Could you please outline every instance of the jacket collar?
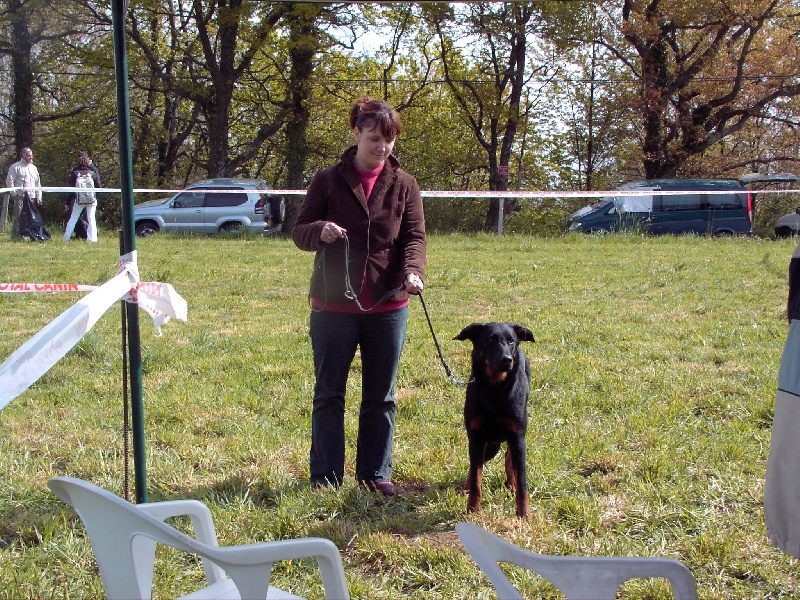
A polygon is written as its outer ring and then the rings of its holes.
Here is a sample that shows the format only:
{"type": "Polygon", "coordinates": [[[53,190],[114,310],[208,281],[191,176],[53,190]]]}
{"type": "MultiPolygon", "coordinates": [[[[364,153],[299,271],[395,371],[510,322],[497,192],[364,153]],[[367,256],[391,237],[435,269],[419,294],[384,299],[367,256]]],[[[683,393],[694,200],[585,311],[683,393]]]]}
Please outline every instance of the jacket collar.
{"type": "MultiPolygon", "coordinates": [[[[345,150],[341,157],[340,171],[349,186],[353,191],[365,211],[369,213],[367,202],[354,161],[358,146],[354,145],[345,150]]],[[[378,196],[384,194],[386,189],[392,185],[397,178],[400,167],[400,163],[393,155],[389,155],[386,160],[384,168],[378,178],[373,189],[372,194],[378,196]]]]}

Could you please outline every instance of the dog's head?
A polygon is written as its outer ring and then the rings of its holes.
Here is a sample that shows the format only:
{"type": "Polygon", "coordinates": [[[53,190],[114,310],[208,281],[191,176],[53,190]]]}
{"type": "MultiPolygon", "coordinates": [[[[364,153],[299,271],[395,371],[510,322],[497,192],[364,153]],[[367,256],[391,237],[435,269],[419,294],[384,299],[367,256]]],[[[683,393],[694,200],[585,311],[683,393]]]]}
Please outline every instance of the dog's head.
{"type": "Polygon", "coordinates": [[[516,323],[473,323],[462,330],[454,339],[459,340],[470,340],[473,344],[473,371],[480,365],[483,371],[492,383],[500,383],[505,380],[509,372],[513,371],[517,365],[519,344],[523,341],[535,341],[532,331],[516,323]]]}

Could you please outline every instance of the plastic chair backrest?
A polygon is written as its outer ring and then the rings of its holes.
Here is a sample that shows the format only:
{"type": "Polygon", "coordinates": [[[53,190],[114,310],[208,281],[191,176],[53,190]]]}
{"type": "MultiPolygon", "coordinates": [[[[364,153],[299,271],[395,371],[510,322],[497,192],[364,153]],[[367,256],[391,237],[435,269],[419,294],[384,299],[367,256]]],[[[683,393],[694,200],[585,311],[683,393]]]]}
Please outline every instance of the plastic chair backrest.
{"type": "Polygon", "coordinates": [[[537,554],[518,547],[476,525],[468,523],[458,523],[455,528],[463,545],[495,588],[498,596],[504,600],[524,598],[504,574],[498,563],[507,563],[528,569],[542,576],[558,589],[569,599],[615,600],[620,585],[632,578],[667,578],[671,584],[674,597],[681,600],[697,600],[696,582],[690,571],[679,561],[667,558],[558,556],[537,554]]]}
{"type": "MultiPolygon", "coordinates": [[[[106,595],[110,598],[151,598],[152,577],[156,543],[160,542],[196,554],[204,547],[193,539],[110,492],[83,480],[65,477],[55,477],[48,481],[48,485],[55,495],[77,512],[89,536],[106,595]]],[[[224,571],[213,565],[210,578],[208,568],[206,572],[209,583],[213,584],[224,577],[224,571]]],[[[202,503],[195,501],[183,501],[194,503],[207,510],[202,503]]]]}

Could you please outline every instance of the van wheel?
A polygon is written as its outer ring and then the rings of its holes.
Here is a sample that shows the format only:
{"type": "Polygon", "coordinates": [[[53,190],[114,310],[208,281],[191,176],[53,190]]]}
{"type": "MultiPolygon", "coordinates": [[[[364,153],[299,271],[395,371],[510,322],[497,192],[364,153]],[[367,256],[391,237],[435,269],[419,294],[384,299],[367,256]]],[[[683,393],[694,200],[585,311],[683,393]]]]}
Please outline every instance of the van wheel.
{"type": "Polygon", "coordinates": [[[611,232],[610,231],[603,229],[593,229],[588,231],[588,235],[600,236],[607,235],[611,232]]]}

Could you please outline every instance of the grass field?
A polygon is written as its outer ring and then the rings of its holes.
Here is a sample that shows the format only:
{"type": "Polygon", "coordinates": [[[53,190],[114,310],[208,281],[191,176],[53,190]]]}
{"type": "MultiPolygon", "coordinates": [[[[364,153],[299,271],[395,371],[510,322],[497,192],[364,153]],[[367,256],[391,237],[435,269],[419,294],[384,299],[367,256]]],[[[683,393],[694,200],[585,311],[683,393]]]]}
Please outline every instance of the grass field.
{"type": "MultiPolygon", "coordinates": [[[[458,378],[468,377],[470,345],[451,338],[473,321],[513,320],[532,328],[538,342],[525,345],[533,367],[527,455],[533,519],[517,520],[500,461],[488,464],[483,511],[465,516],[466,437],[462,426],[463,389],[446,380],[418,300],[411,305],[408,337],[399,375],[394,480],[413,490],[406,498],[385,499],[358,490],[352,478],[359,371],[354,364],[348,409],[348,480],[338,492],[312,492],[307,483],[312,378],[306,293],[312,258],[285,239],[152,237],[137,241],[141,280],[170,282],[189,303],[189,321],[168,323],[158,338],[144,313],[141,322],[149,500],[196,498],[210,505],[224,545],[303,536],[328,536],[340,548],[353,598],[492,598],[492,590],[460,545],[452,527],[465,518],[533,551],[560,554],[668,556],[681,560],[695,573],[701,598],[787,598],[799,595],[798,564],[767,542],[763,517],[763,486],[779,360],[786,334],[787,269],[795,241],[623,236],[539,238],[452,235],[430,237],[426,302],[445,354],[458,378]]],[[[47,478],[64,474],[84,478],[122,495],[124,478],[119,310],[113,307],[66,357],[0,414],[0,598],[103,598],[88,539],[74,513],[48,492],[47,478]]],[[[50,242],[38,245],[0,240],[1,281],[102,284],[117,272],[118,240],[106,233],[97,244],[50,242]]],[[[76,300],[77,294],[0,294],[0,361],[76,300]]],[[[156,573],[157,599],[188,591],[202,573],[196,561],[164,552],[156,573]]],[[[275,584],[311,598],[322,598],[317,571],[305,562],[277,566],[275,584]]],[[[670,598],[668,586],[654,580],[629,582],[624,588],[630,598],[670,598]]],[[[511,574],[530,598],[559,597],[539,578],[515,570],[511,574]]]]}

